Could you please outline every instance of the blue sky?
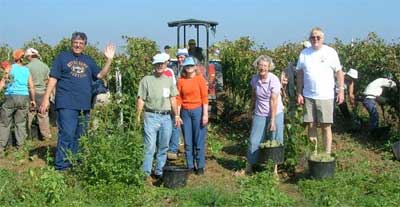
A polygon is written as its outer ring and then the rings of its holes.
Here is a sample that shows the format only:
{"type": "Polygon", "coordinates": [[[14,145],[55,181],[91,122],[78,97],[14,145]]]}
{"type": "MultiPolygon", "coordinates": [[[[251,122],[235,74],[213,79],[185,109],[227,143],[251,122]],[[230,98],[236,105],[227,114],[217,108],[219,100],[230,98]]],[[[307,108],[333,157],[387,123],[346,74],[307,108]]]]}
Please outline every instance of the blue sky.
{"type": "MultiPolygon", "coordinates": [[[[299,42],[306,38],[310,29],[315,26],[321,27],[325,32],[327,41],[331,42],[336,37],[346,42],[354,38],[365,38],[369,32],[375,32],[381,37],[388,41],[399,41],[400,33],[399,21],[400,17],[400,1],[396,0],[375,1],[371,0],[331,0],[327,1],[319,0],[229,0],[187,0],[183,1],[165,0],[85,0],[0,0],[0,44],[8,43],[13,48],[22,47],[23,43],[39,36],[47,43],[54,45],[64,37],[69,37],[73,31],[82,31],[87,33],[90,43],[98,43],[100,48],[110,41],[119,46],[123,45],[122,35],[138,37],[146,37],[156,41],[160,48],[167,44],[176,46],[176,29],[167,27],[167,22],[191,18],[215,21],[219,22],[215,36],[211,36],[211,43],[225,39],[234,40],[242,36],[249,36],[258,44],[273,48],[285,42],[299,42]]],[[[194,37],[194,30],[189,30],[189,37],[194,37]]]]}

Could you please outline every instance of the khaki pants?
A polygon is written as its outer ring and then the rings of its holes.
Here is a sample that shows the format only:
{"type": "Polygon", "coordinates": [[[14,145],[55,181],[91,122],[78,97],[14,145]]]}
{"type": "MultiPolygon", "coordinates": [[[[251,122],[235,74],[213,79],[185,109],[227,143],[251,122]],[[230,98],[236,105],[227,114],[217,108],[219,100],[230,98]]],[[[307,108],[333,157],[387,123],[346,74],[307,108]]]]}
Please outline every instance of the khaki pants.
{"type": "Polygon", "coordinates": [[[0,148],[4,148],[6,145],[10,136],[10,131],[12,122],[16,123],[15,124],[15,134],[16,142],[17,146],[21,146],[26,138],[27,136],[26,125],[28,109],[29,109],[29,96],[9,95],[11,96],[6,96],[6,100],[1,107],[0,116],[0,148]]]}
{"type": "Polygon", "coordinates": [[[34,117],[35,119],[36,116],[39,127],[39,129],[41,134],[44,139],[49,138],[51,138],[52,135],[51,135],[49,119],[48,111],[47,111],[43,114],[39,113],[38,110],[39,107],[42,102],[44,94],[35,94],[35,101],[37,106],[36,108],[31,110],[28,115],[28,130],[30,133],[32,124],[34,117]]]}

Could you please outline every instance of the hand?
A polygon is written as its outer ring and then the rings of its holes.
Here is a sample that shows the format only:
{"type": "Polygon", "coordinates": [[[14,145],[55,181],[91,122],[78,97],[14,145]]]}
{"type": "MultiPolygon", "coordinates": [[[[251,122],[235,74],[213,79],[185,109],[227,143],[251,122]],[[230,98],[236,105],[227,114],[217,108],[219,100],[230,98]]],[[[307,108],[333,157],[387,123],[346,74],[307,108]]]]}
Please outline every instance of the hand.
{"type": "Polygon", "coordinates": [[[175,119],[175,126],[177,127],[181,127],[179,126],[183,125],[183,122],[180,116],[176,116],[175,119]]]}
{"type": "Polygon", "coordinates": [[[116,47],[113,44],[109,43],[108,43],[104,51],[104,55],[109,59],[113,59],[113,58],[115,54],[116,47]]]}
{"type": "Polygon", "coordinates": [[[39,111],[41,114],[47,113],[45,112],[48,110],[49,106],[49,99],[47,98],[43,98],[43,100],[40,106],[39,111]]]}
{"type": "Polygon", "coordinates": [[[30,101],[29,111],[35,111],[36,109],[36,102],[34,101],[30,101]]]}
{"type": "Polygon", "coordinates": [[[268,129],[271,131],[276,131],[276,128],[275,119],[271,119],[269,123],[269,125],[268,129]]]}
{"type": "Polygon", "coordinates": [[[342,102],[343,104],[344,98],[344,93],[343,89],[341,89],[338,94],[336,98],[336,102],[340,105],[342,102]]]}
{"type": "Polygon", "coordinates": [[[202,118],[202,125],[205,126],[208,124],[208,115],[203,115],[202,118]]]}
{"type": "Polygon", "coordinates": [[[297,96],[297,105],[304,105],[304,99],[303,95],[299,94],[297,96]]]}
{"type": "Polygon", "coordinates": [[[317,138],[315,137],[311,137],[309,138],[310,142],[315,143],[317,143],[317,138]]]}

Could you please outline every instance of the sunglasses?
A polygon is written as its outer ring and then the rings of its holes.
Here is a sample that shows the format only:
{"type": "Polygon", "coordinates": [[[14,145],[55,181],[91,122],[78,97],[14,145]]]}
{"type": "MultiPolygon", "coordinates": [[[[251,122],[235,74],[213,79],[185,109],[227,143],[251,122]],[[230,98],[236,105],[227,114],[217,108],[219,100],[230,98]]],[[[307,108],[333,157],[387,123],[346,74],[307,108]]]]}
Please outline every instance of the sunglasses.
{"type": "Polygon", "coordinates": [[[311,36],[310,39],[314,39],[319,40],[321,39],[321,36],[311,36]]]}

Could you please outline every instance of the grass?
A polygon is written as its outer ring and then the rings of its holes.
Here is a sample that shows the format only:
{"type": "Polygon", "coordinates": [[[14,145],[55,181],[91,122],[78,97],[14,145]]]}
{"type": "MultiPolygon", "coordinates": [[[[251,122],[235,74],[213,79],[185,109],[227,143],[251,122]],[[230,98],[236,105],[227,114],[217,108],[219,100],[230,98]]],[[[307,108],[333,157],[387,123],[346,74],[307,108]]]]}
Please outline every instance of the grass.
{"type": "Polygon", "coordinates": [[[234,176],[235,172],[245,168],[246,135],[231,133],[227,136],[226,132],[215,126],[210,128],[208,138],[208,156],[206,173],[202,176],[190,175],[187,187],[176,189],[168,189],[163,187],[147,186],[119,183],[108,183],[88,184],[82,183],[74,172],[62,173],[57,172],[46,164],[51,153],[46,156],[41,155],[32,159],[32,150],[43,143],[30,142],[20,151],[10,151],[5,159],[0,159],[1,166],[0,171],[0,206],[396,206],[400,201],[400,186],[396,184],[400,175],[400,164],[387,152],[370,145],[368,140],[363,140],[360,135],[354,136],[350,134],[335,134],[334,149],[337,161],[336,175],[332,178],[321,180],[312,180],[307,178],[307,168],[298,170],[296,174],[286,177],[282,173],[279,181],[265,169],[252,176],[234,176]]]}

